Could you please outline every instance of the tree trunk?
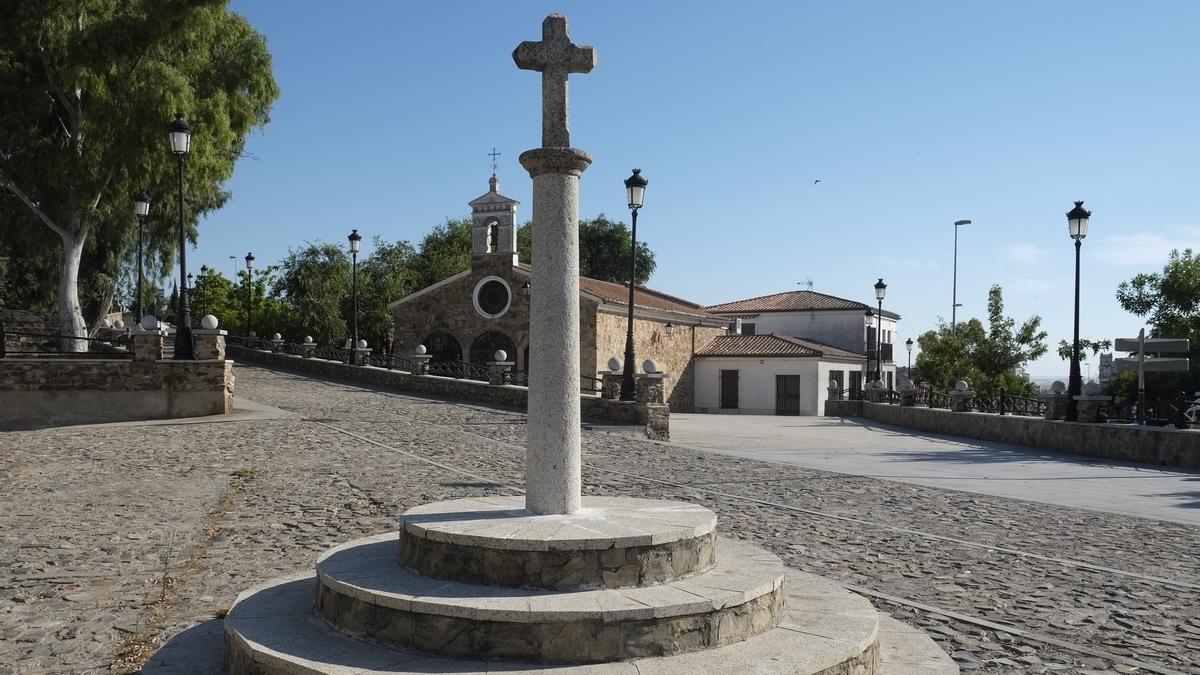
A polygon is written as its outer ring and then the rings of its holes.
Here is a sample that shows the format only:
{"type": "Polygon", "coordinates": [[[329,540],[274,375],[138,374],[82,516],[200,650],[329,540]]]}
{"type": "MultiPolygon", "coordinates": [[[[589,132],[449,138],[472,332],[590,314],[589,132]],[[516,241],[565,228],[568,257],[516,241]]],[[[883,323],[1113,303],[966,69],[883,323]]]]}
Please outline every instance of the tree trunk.
{"type": "Polygon", "coordinates": [[[63,260],[60,272],[58,291],[59,312],[61,325],[60,332],[60,350],[67,352],[87,352],[87,340],[71,338],[83,338],[87,336],[87,327],[83,317],[78,297],[78,275],[85,237],[60,233],[63,244],[63,260]]]}

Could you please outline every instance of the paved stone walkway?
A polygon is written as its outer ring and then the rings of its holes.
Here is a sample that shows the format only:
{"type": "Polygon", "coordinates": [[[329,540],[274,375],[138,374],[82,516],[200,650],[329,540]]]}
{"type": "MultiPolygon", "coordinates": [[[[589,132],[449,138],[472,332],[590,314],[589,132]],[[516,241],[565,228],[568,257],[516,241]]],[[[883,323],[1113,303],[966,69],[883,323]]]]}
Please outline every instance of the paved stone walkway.
{"type": "MultiPolygon", "coordinates": [[[[196,673],[219,670],[220,616],[238,592],[273,577],[309,569],[318,552],[333,544],[393,528],[398,512],[420,503],[469,495],[516,493],[522,479],[524,416],[518,412],[421,399],[238,365],[239,395],[295,413],[295,417],[200,424],[83,427],[0,433],[0,673],[132,672],[169,639],[168,649],[195,657],[196,673]]],[[[798,569],[822,574],[867,594],[879,608],[930,631],[964,669],[979,672],[1200,672],[1200,527],[786,466],[595,432],[584,434],[585,489],[588,493],[692,500],[718,512],[721,532],[769,547],[798,569]]]]}

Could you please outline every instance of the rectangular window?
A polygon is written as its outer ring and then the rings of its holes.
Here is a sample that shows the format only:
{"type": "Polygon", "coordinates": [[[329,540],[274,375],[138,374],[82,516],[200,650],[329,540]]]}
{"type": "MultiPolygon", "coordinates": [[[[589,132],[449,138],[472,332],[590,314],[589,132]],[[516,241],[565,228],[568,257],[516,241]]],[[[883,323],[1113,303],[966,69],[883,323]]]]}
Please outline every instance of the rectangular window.
{"type": "Polygon", "coordinates": [[[739,406],[738,393],[738,384],[739,370],[720,370],[720,409],[737,409],[739,406]]]}
{"type": "Polygon", "coordinates": [[[862,387],[862,381],[863,373],[860,371],[850,371],[850,384],[849,389],[853,391],[861,391],[862,387]]]}
{"type": "Polygon", "coordinates": [[[742,335],[756,335],[756,324],[752,323],[742,322],[742,335]]]}

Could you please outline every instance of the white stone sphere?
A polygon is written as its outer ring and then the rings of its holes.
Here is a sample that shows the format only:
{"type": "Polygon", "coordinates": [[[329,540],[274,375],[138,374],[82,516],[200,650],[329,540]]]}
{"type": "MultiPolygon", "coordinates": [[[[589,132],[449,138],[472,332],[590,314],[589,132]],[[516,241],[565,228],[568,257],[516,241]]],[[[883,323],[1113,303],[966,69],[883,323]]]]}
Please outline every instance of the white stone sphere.
{"type": "Polygon", "coordinates": [[[1062,394],[1066,391],[1067,387],[1065,383],[1061,381],[1054,381],[1051,386],[1051,391],[1057,394],[1062,394]]]}
{"type": "Polygon", "coordinates": [[[607,363],[609,370],[613,372],[621,371],[623,366],[622,360],[614,356],[609,359],[607,363]]]}
{"type": "Polygon", "coordinates": [[[506,362],[508,357],[507,353],[502,349],[496,351],[493,356],[495,362],[506,362]]]}
{"type": "Polygon", "coordinates": [[[309,344],[313,343],[313,340],[312,336],[305,336],[304,341],[305,344],[309,344]]]}
{"type": "Polygon", "coordinates": [[[955,391],[962,392],[968,391],[969,387],[968,383],[964,380],[957,380],[954,386],[955,391]]]}
{"type": "Polygon", "coordinates": [[[367,341],[364,339],[360,339],[357,344],[358,349],[366,349],[368,345],[367,341]]]}
{"type": "Polygon", "coordinates": [[[274,333],[271,339],[274,341],[278,341],[282,339],[282,335],[278,333],[274,333]]]}
{"type": "Polygon", "coordinates": [[[1099,396],[1102,391],[1101,385],[1093,380],[1085,384],[1082,389],[1082,393],[1087,396],[1099,396]]]}
{"type": "Polygon", "coordinates": [[[831,378],[828,383],[828,387],[832,389],[840,389],[840,385],[837,380],[831,378]]]}
{"type": "Polygon", "coordinates": [[[219,324],[218,319],[214,315],[208,314],[201,319],[201,325],[203,329],[210,330],[215,330],[219,324]]]}
{"type": "Polygon", "coordinates": [[[914,388],[914,384],[912,380],[908,378],[905,378],[900,381],[900,388],[908,390],[914,388]]]}
{"type": "Polygon", "coordinates": [[[256,333],[254,330],[250,330],[249,332],[249,336],[252,337],[256,337],[257,334],[256,333]]]}
{"type": "Polygon", "coordinates": [[[421,356],[426,355],[428,349],[423,345],[417,345],[415,349],[415,354],[421,356]]]}
{"type": "Polygon", "coordinates": [[[158,319],[153,315],[148,314],[143,317],[140,323],[141,329],[148,331],[152,331],[156,330],[158,326],[158,319]]]}
{"type": "Polygon", "coordinates": [[[659,366],[657,362],[653,359],[648,359],[643,362],[643,372],[647,374],[654,374],[659,372],[659,366]]]}
{"type": "Polygon", "coordinates": [[[119,319],[114,323],[114,327],[117,329],[124,329],[124,324],[123,320],[119,319]]]}
{"type": "Polygon", "coordinates": [[[106,318],[102,320],[102,327],[107,328],[111,328],[113,324],[112,325],[112,321],[108,318],[106,318]]]}

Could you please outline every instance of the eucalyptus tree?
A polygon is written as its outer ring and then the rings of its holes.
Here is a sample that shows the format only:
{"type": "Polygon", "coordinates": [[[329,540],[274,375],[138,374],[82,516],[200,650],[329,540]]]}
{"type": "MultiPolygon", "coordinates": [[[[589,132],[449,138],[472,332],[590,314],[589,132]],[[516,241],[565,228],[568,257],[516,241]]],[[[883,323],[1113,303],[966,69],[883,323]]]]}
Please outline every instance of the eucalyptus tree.
{"type": "MultiPolygon", "coordinates": [[[[221,206],[230,196],[223,188],[243,150],[247,133],[268,123],[270,106],[278,95],[266,42],[243,17],[230,11],[225,0],[44,0],[0,3],[0,200],[7,202],[2,232],[40,228],[58,237],[59,247],[41,246],[41,255],[58,255],[55,296],[64,335],[83,337],[87,334],[77,286],[82,264],[115,280],[121,259],[129,254],[134,233],[133,196],[145,191],[154,203],[147,223],[153,252],[168,266],[178,245],[176,160],[167,147],[166,126],[181,112],[195,128],[188,162],[185,223],[188,237],[194,241],[199,216],[221,206]]],[[[82,350],[82,340],[66,340],[63,348],[82,350]]]]}

